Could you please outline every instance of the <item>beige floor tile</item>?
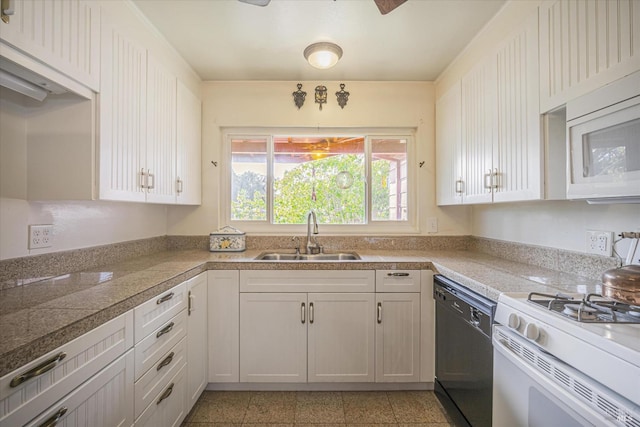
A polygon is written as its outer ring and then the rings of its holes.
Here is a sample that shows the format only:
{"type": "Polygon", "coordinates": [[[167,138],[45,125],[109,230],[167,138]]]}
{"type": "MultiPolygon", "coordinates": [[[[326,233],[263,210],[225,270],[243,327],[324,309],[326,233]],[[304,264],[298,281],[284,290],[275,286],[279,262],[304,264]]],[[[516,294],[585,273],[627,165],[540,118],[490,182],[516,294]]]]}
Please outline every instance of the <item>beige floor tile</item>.
{"type": "Polygon", "coordinates": [[[396,420],[400,423],[447,423],[448,421],[437,401],[432,391],[401,391],[388,394],[389,398],[396,420]]]}
{"type": "Polygon", "coordinates": [[[366,424],[370,425],[374,423],[380,424],[395,423],[396,421],[390,402],[385,392],[343,392],[343,400],[345,419],[346,423],[366,424]]]}
{"type": "Polygon", "coordinates": [[[298,392],[295,416],[295,420],[296,424],[305,423],[315,424],[324,423],[336,423],[340,424],[345,423],[344,411],[341,392],[298,392]]]}
{"type": "Polygon", "coordinates": [[[296,400],[296,392],[254,392],[251,397],[244,420],[244,424],[251,423],[293,423],[295,418],[296,400]]]}

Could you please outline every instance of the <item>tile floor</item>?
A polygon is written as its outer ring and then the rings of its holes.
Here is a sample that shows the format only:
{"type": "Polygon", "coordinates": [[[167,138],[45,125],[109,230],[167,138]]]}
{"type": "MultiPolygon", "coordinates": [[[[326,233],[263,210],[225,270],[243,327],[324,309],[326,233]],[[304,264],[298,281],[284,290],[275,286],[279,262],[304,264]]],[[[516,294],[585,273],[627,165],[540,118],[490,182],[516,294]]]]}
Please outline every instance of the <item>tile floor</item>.
{"type": "Polygon", "coordinates": [[[432,391],[410,391],[334,392],[219,392],[205,391],[181,427],[244,426],[250,427],[267,426],[277,427],[300,426],[318,427],[349,426],[368,426],[445,427],[452,426],[432,391]]]}

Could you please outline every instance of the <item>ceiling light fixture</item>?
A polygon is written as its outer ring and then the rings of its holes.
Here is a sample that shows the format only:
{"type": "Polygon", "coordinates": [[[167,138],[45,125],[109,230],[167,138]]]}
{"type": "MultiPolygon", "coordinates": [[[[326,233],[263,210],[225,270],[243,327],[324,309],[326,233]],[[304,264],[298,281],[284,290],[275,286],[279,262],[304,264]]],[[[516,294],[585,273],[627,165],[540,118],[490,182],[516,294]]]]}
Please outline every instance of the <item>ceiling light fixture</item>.
{"type": "Polygon", "coordinates": [[[327,69],[333,67],[341,57],[343,53],[342,49],[336,44],[329,42],[320,42],[309,45],[304,51],[304,56],[311,66],[320,69],[327,69]]]}

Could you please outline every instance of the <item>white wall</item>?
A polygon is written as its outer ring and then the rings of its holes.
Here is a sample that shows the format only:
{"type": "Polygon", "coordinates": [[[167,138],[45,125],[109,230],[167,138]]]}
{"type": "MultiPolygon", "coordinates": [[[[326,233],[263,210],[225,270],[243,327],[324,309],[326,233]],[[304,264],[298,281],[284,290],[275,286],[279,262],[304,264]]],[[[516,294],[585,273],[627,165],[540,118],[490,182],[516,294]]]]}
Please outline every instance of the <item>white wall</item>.
{"type": "Polygon", "coordinates": [[[211,162],[223,163],[221,127],[407,127],[416,128],[417,158],[409,161],[425,161],[424,167],[418,169],[420,229],[425,230],[426,217],[438,217],[439,234],[470,234],[470,209],[465,207],[454,210],[440,210],[435,204],[434,86],[429,82],[344,82],[351,95],[347,106],[342,111],[337,104],[334,93],[339,90],[339,82],[301,82],[307,94],[305,105],[299,111],[294,104],[292,94],[297,88],[297,81],[271,82],[207,82],[203,84],[202,98],[203,102],[203,188],[202,207],[170,207],[168,217],[168,230],[170,235],[199,235],[206,234],[223,226],[221,218],[226,201],[218,202],[221,167],[214,167],[211,162]],[[328,88],[329,100],[321,112],[314,102],[314,88],[321,83],[328,88]]]}

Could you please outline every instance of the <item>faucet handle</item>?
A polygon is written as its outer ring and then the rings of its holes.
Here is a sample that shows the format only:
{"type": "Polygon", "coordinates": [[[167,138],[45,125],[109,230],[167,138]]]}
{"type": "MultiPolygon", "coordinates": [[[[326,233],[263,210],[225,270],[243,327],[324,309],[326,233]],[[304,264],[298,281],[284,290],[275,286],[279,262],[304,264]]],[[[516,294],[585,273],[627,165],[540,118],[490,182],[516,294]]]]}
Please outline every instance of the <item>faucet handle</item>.
{"type": "Polygon", "coordinates": [[[293,236],[291,240],[295,242],[295,247],[294,245],[296,255],[299,255],[300,253],[300,241],[298,236],[293,236]]]}

